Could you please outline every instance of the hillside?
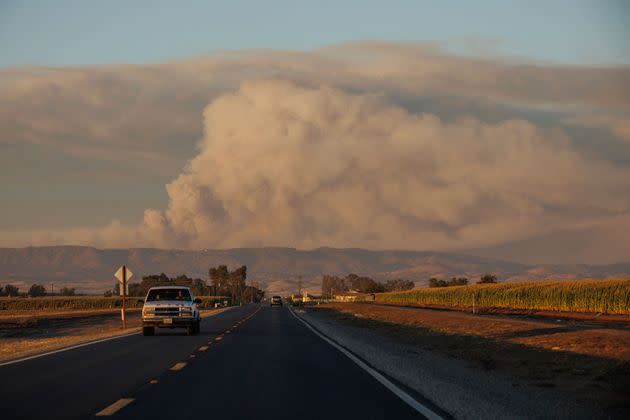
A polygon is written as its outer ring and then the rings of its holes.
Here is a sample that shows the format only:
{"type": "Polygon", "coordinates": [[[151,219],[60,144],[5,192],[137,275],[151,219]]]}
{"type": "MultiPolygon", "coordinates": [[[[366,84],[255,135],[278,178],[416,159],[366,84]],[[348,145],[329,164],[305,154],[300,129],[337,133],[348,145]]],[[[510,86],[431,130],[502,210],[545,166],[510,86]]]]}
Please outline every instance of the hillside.
{"type": "Polygon", "coordinates": [[[429,277],[435,276],[443,278],[462,275],[473,278],[487,272],[495,273],[502,280],[529,279],[606,277],[630,274],[630,263],[606,265],[530,265],[481,257],[441,252],[419,251],[374,251],[359,249],[320,248],[312,250],[299,250],[291,248],[242,248],[223,250],[171,250],[136,248],[130,249],[100,249],[78,246],[53,246],[49,247],[0,248],[0,284],[10,282],[19,286],[23,290],[33,283],[40,283],[74,287],[83,292],[99,293],[112,287],[115,281],[113,274],[119,265],[127,264],[135,275],[134,281],[145,275],[163,272],[170,275],[185,274],[207,278],[208,268],[221,264],[231,267],[247,265],[249,279],[257,280],[271,292],[287,293],[297,288],[297,279],[302,276],[303,288],[312,292],[319,291],[321,274],[344,274],[353,273],[372,276],[377,279],[404,278],[413,280],[417,286],[425,285],[429,277]]]}

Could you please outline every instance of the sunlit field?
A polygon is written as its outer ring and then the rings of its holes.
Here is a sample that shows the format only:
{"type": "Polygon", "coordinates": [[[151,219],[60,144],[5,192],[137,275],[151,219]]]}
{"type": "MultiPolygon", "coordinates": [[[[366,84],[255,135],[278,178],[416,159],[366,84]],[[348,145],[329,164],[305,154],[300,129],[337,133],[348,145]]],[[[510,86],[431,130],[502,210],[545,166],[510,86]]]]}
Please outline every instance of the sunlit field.
{"type": "MultiPolygon", "coordinates": [[[[630,277],[620,279],[555,281],[545,281],[517,283],[484,284],[461,286],[420,289],[404,292],[379,293],[375,295],[375,302],[380,303],[441,305],[457,307],[491,307],[521,309],[619,314],[630,314],[630,277]]],[[[369,300],[370,296],[363,296],[358,300],[369,300]]]]}
{"type": "MultiPolygon", "coordinates": [[[[122,304],[122,298],[116,297],[82,296],[70,297],[37,297],[33,298],[23,297],[4,297],[0,298],[0,311],[62,311],[85,310],[97,310],[121,308],[122,304]]],[[[220,298],[211,296],[201,296],[202,303],[197,306],[201,309],[209,309],[213,307],[215,302],[223,301],[220,298]]],[[[141,308],[142,304],[138,302],[139,297],[127,297],[126,302],[126,308],[141,308]]]]}

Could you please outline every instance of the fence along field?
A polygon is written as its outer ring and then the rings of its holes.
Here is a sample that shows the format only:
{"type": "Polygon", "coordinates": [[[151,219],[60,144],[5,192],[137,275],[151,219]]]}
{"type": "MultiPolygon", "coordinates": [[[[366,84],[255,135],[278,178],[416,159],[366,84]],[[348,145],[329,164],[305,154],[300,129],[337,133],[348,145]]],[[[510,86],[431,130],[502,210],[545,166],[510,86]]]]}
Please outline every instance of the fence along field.
{"type": "MultiPolygon", "coordinates": [[[[70,297],[49,296],[30,298],[16,297],[10,298],[4,297],[0,297],[0,311],[4,310],[9,311],[18,311],[45,310],[50,311],[79,310],[96,310],[121,308],[122,304],[122,299],[117,297],[80,296],[70,297]]],[[[202,303],[199,305],[200,309],[208,309],[213,308],[215,302],[222,302],[230,298],[209,296],[201,296],[202,303]]],[[[127,297],[127,308],[141,308],[142,304],[138,303],[138,297],[127,297]]]]}
{"type": "MultiPolygon", "coordinates": [[[[458,307],[473,307],[473,298],[477,307],[489,307],[538,310],[603,313],[614,314],[630,314],[630,277],[625,279],[554,281],[544,281],[516,283],[483,284],[421,289],[417,289],[405,292],[393,292],[376,294],[374,299],[375,303],[385,303],[409,305],[440,305],[458,307]]],[[[363,295],[357,301],[371,301],[371,296],[363,295]]]]}

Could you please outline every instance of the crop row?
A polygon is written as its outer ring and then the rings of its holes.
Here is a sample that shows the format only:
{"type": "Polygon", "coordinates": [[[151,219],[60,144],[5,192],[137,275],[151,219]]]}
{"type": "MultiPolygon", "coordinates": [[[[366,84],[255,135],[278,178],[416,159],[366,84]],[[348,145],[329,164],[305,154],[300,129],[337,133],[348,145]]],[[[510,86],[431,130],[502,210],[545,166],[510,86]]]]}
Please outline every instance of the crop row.
{"type": "MultiPolygon", "coordinates": [[[[496,284],[480,284],[465,286],[417,289],[405,292],[378,293],[374,297],[374,302],[412,305],[417,304],[453,306],[458,307],[491,307],[536,310],[607,313],[612,314],[630,314],[630,279],[611,279],[605,280],[540,281],[519,283],[511,282],[496,284]]],[[[372,300],[370,295],[359,297],[359,300],[372,300]]]]}
{"type": "MultiPolygon", "coordinates": [[[[77,297],[38,297],[30,298],[14,297],[10,298],[4,297],[0,298],[0,311],[5,310],[13,311],[18,310],[57,310],[61,311],[66,310],[94,310],[122,308],[122,299],[119,297],[76,296],[77,297]]],[[[199,306],[200,309],[208,309],[214,307],[215,302],[224,302],[224,298],[220,298],[211,296],[203,296],[199,298],[203,301],[199,306]]],[[[125,301],[128,308],[139,308],[143,305],[138,302],[138,298],[130,298],[125,301]]]]}

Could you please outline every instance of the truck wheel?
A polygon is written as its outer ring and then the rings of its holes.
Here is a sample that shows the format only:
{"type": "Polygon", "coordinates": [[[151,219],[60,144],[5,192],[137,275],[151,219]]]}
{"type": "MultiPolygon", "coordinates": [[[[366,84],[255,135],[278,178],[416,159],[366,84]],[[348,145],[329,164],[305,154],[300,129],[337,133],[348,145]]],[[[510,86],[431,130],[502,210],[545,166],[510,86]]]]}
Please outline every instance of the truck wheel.
{"type": "Polygon", "coordinates": [[[194,335],[195,333],[195,325],[193,324],[187,326],[187,335],[194,335]]]}
{"type": "Polygon", "coordinates": [[[153,336],[155,331],[155,328],[153,327],[143,327],[142,331],[144,336],[153,336]]]}
{"type": "Polygon", "coordinates": [[[198,320],[195,325],[195,334],[199,334],[200,332],[200,320],[198,320]]]}

